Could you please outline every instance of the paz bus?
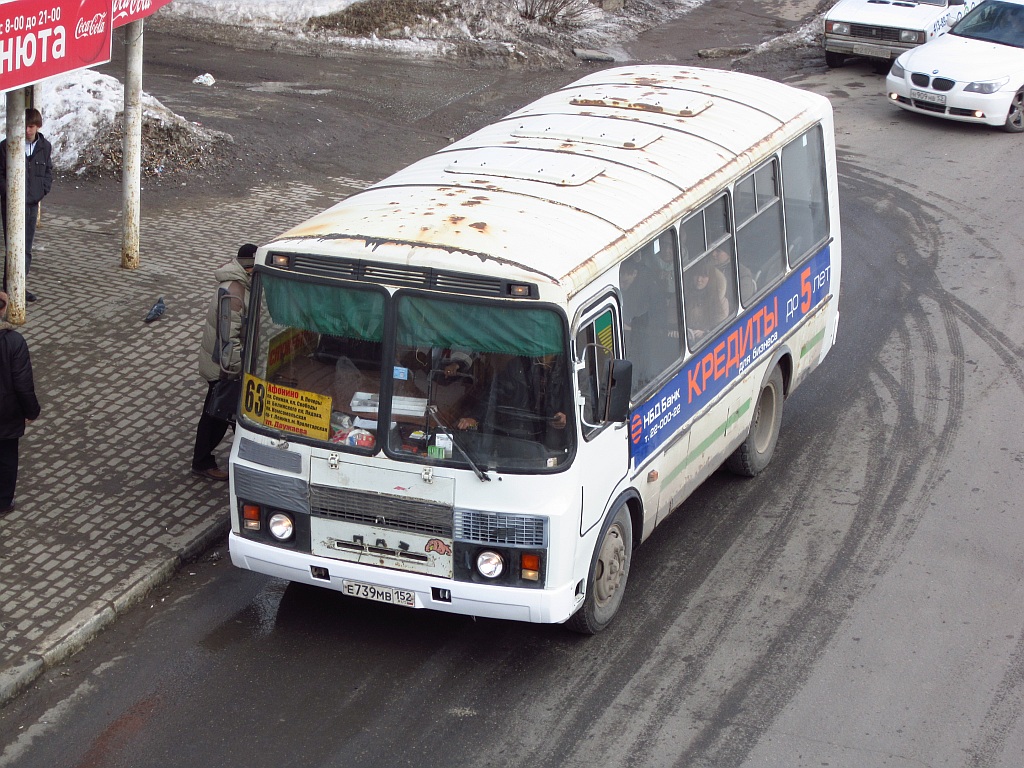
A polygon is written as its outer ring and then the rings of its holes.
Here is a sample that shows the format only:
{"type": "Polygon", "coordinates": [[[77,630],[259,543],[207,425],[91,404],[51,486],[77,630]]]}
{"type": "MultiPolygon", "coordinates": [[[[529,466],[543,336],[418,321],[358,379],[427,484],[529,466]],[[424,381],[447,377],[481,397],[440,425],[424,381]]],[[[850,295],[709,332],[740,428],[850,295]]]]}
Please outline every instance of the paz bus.
{"type": "Polygon", "coordinates": [[[837,337],[841,257],[832,109],[825,97],[746,74],[675,66],[631,66],[595,72],[430,155],[286,232],[258,252],[248,317],[243,387],[230,463],[232,563],[245,569],[394,605],[529,622],[562,623],[587,634],[607,627],[623,601],[633,549],[722,463],[741,475],[756,476],[773,457],[786,399],[826,357],[837,337]]]}

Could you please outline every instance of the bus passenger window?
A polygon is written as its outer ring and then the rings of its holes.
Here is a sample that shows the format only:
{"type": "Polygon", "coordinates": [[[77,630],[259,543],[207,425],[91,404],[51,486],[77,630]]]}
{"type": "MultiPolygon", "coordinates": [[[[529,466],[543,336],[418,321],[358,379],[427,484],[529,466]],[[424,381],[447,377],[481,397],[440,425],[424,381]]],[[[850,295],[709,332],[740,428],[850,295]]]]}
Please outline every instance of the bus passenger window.
{"type": "Polygon", "coordinates": [[[680,251],[685,265],[696,259],[706,250],[708,239],[705,234],[703,214],[698,214],[684,221],[680,227],[680,251]]]}
{"type": "MultiPolygon", "coordinates": [[[[735,197],[737,230],[736,237],[736,247],[739,264],[748,268],[758,291],[765,288],[785,272],[784,238],[781,201],[779,195],[777,160],[773,159],[737,184],[735,197]],[[751,213],[751,203],[755,210],[751,213]]],[[[741,284],[740,299],[745,306],[754,298],[753,294],[745,293],[741,284]]]]}
{"type": "Polygon", "coordinates": [[[654,381],[682,356],[682,324],[680,314],[679,258],[674,229],[669,229],[628,258],[623,266],[628,287],[622,286],[623,317],[627,336],[625,355],[633,364],[633,382],[632,391],[634,395],[654,381]],[[636,274],[632,277],[630,267],[636,264],[636,274]]]}
{"type": "Polygon", "coordinates": [[[735,215],[737,223],[741,226],[755,215],[757,211],[756,201],[756,197],[754,189],[754,177],[751,175],[737,183],[735,187],[734,198],[735,215]]]}
{"type": "Polygon", "coordinates": [[[704,210],[705,227],[707,235],[707,240],[709,248],[720,241],[731,236],[731,230],[727,196],[723,195],[706,206],[704,210]]]}
{"type": "Polygon", "coordinates": [[[784,191],[784,203],[789,262],[793,268],[814,252],[815,247],[824,241],[828,232],[827,192],[822,128],[818,125],[793,141],[782,150],[782,164],[784,191]]]}

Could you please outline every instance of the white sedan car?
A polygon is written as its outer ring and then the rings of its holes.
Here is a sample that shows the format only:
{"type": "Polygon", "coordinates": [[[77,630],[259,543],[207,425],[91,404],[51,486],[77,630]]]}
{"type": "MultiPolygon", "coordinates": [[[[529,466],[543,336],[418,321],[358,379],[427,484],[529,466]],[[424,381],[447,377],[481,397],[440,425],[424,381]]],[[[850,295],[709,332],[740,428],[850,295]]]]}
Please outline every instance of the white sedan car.
{"type": "Polygon", "coordinates": [[[899,56],[887,76],[886,87],[890,99],[903,109],[953,120],[999,126],[1010,132],[1024,132],[1024,0],[984,0],[946,34],[899,56]]]}

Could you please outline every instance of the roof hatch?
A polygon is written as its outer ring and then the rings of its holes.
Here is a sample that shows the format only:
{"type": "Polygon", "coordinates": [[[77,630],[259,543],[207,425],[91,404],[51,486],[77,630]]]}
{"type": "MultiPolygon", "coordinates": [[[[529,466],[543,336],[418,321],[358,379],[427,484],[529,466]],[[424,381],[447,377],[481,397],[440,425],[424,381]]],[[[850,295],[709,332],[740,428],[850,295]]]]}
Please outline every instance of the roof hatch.
{"type": "Polygon", "coordinates": [[[581,186],[601,174],[604,170],[603,164],[576,156],[569,156],[552,153],[526,152],[522,158],[513,158],[509,152],[502,155],[491,155],[492,160],[477,160],[470,152],[468,157],[453,159],[444,169],[446,173],[480,175],[540,182],[561,186],[581,186]]]}
{"type": "Polygon", "coordinates": [[[633,150],[643,149],[661,137],[663,131],[642,125],[617,125],[613,124],[598,134],[585,134],[577,132],[561,131],[552,128],[536,129],[529,129],[521,125],[512,132],[512,137],[530,139],[548,139],[557,141],[587,144],[633,150]]]}
{"type": "Polygon", "coordinates": [[[677,92],[661,90],[647,92],[637,100],[615,96],[597,94],[593,95],[579,95],[571,99],[570,103],[575,106],[592,107],[603,107],[641,111],[685,117],[691,117],[699,114],[714,104],[710,98],[690,92],[677,92]]]}

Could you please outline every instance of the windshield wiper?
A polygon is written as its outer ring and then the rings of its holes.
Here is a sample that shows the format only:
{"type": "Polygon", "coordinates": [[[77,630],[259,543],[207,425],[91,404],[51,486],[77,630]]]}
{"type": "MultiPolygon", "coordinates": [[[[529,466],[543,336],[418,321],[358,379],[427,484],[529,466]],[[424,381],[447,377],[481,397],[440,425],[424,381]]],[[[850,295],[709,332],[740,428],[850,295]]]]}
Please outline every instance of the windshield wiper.
{"type": "Polygon", "coordinates": [[[455,439],[454,434],[455,430],[441,419],[435,405],[428,405],[426,411],[433,419],[438,426],[446,431],[451,440],[453,445],[458,449],[477,476],[482,481],[491,481],[489,474],[479,468],[459,442],[455,439]]]}

